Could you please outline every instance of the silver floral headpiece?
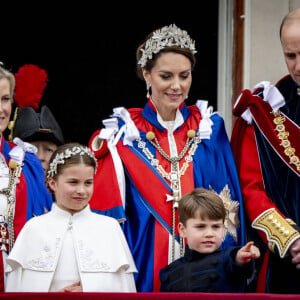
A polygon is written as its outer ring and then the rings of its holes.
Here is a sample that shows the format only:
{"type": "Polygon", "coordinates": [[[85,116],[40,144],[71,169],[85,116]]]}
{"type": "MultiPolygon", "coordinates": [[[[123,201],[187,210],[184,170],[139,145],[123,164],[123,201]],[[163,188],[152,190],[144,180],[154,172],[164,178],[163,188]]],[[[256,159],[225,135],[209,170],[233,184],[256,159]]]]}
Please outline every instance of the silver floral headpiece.
{"type": "Polygon", "coordinates": [[[66,149],[64,152],[58,153],[52,161],[49,166],[49,169],[47,174],[47,178],[52,177],[57,174],[57,165],[62,164],[64,164],[65,160],[69,158],[74,155],[80,154],[81,155],[87,155],[93,159],[94,159],[96,165],[95,172],[97,168],[97,161],[94,155],[88,147],[80,146],[74,146],[74,147],[70,149],[71,148],[66,149]]]}
{"type": "Polygon", "coordinates": [[[176,46],[189,49],[193,54],[197,53],[195,46],[195,41],[192,40],[186,31],[180,29],[174,24],[169,25],[171,26],[166,26],[153,32],[152,37],[147,40],[144,49],[140,49],[143,53],[138,63],[142,67],[144,67],[149,59],[152,59],[152,55],[157,53],[166,47],[176,46]]]}

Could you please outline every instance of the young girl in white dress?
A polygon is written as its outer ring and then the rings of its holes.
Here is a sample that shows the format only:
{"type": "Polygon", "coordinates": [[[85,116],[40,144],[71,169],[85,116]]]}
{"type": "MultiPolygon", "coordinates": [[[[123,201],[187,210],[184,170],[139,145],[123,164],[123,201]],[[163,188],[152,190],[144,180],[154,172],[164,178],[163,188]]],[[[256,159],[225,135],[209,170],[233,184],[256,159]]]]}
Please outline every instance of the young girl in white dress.
{"type": "Polygon", "coordinates": [[[87,147],[74,143],[61,145],[53,154],[51,159],[47,178],[49,187],[53,192],[56,200],[51,211],[45,215],[36,217],[27,222],[20,233],[12,250],[7,260],[9,266],[6,292],[48,292],[52,291],[93,292],[136,292],[133,273],[137,271],[133,259],[119,223],[115,219],[97,214],[91,211],[88,203],[93,193],[93,181],[97,164],[94,156],[87,147]]]}

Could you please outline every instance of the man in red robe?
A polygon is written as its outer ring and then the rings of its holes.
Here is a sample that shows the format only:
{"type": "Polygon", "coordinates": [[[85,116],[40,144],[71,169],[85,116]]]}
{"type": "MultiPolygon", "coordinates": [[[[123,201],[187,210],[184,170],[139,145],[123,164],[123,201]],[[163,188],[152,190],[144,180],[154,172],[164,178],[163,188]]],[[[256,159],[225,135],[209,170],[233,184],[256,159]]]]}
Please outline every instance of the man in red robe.
{"type": "Polygon", "coordinates": [[[238,169],[246,213],[250,223],[248,235],[256,238],[263,253],[256,288],[256,292],[281,293],[296,294],[300,293],[300,202],[300,132],[299,128],[300,120],[300,8],[286,15],[281,25],[280,36],[285,59],[290,74],[282,79],[274,86],[267,82],[263,82],[257,85],[253,93],[248,90],[243,91],[236,103],[233,112],[238,118],[233,131],[231,142],[238,169]]]}

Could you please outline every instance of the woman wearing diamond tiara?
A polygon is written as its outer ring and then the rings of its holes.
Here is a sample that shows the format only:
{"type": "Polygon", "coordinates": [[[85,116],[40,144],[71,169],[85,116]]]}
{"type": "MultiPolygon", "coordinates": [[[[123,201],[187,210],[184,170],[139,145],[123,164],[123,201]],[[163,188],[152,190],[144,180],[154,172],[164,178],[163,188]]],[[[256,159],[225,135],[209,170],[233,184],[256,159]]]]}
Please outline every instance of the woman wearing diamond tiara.
{"type": "Polygon", "coordinates": [[[6,258],[13,246],[15,240],[26,221],[34,216],[43,214],[51,209],[52,203],[52,199],[51,195],[48,191],[44,181],[44,173],[40,162],[35,154],[36,150],[34,146],[23,142],[19,139],[15,139],[11,142],[6,141],[3,134],[9,124],[15,88],[15,76],[0,64],[0,250],[0,292],[4,292],[6,278],[4,270],[6,270],[6,258]]]}
{"type": "Polygon", "coordinates": [[[89,148],[76,143],[61,145],[53,154],[50,163],[47,178],[49,187],[55,195],[56,202],[49,213],[32,219],[26,223],[19,235],[7,261],[11,269],[8,275],[6,292],[44,292],[57,291],[80,292],[136,292],[133,274],[137,270],[120,225],[115,219],[106,216],[102,216],[91,212],[88,204],[93,191],[93,181],[97,163],[95,157],[89,148]]]}
{"type": "Polygon", "coordinates": [[[234,161],[222,118],[209,107],[206,101],[197,101],[196,105],[188,106],[184,103],[192,83],[192,73],[195,63],[195,43],[186,32],[175,25],[170,25],[153,31],[137,49],[137,75],[146,82],[148,101],[143,109],[135,108],[127,109],[120,107],[113,110],[112,118],[103,121],[104,127],[93,134],[89,144],[101,166],[95,176],[95,189],[90,204],[94,211],[112,216],[123,222],[123,228],[136,263],[138,271],[135,278],[138,292],[159,291],[160,285],[158,273],[161,268],[183,255],[183,243],[178,234],[178,221],[177,208],[180,197],[198,187],[202,187],[213,190],[221,196],[227,211],[227,217],[225,222],[226,232],[222,246],[223,248],[244,243],[243,229],[244,225],[240,190],[234,161]]]}

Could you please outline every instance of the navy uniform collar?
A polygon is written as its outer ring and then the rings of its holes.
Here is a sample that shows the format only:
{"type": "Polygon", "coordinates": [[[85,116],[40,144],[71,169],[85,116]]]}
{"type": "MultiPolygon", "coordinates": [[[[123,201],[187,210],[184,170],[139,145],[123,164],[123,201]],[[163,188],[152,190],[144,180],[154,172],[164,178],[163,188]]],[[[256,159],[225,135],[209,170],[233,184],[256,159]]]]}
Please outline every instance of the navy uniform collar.
{"type": "Polygon", "coordinates": [[[186,261],[193,261],[201,259],[205,257],[214,253],[220,252],[220,249],[218,249],[215,251],[211,253],[201,253],[197,251],[190,249],[187,244],[185,247],[184,259],[185,257],[186,261]]]}

